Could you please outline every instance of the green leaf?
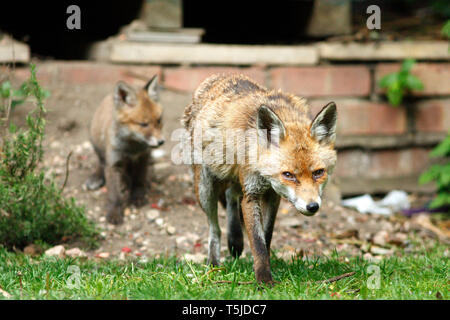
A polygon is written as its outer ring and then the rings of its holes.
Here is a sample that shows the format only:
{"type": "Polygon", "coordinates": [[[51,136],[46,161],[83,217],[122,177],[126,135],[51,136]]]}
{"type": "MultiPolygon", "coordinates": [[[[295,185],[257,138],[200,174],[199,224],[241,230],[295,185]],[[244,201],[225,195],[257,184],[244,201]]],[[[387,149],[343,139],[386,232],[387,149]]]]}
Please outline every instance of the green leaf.
{"type": "Polygon", "coordinates": [[[409,73],[414,65],[415,64],[415,60],[413,59],[407,59],[403,61],[401,68],[401,72],[409,73]]]}
{"type": "Polygon", "coordinates": [[[441,165],[436,164],[434,165],[433,165],[419,177],[419,184],[424,184],[432,181],[436,179],[439,175],[441,165]]]}
{"type": "Polygon", "coordinates": [[[450,134],[448,134],[446,138],[433,149],[430,154],[431,157],[445,157],[450,156],[450,134]]]}
{"type": "Polygon", "coordinates": [[[379,86],[382,88],[386,88],[392,85],[396,82],[398,82],[399,78],[398,80],[399,76],[398,73],[390,73],[383,77],[379,82],[379,86]]]}
{"type": "Polygon", "coordinates": [[[433,209],[437,208],[450,204],[450,194],[446,193],[439,193],[433,200],[430,204],[430,208],[433,209]]]}
{"type": "Polygon", "coordinates": [[[0,89],[0,93],[3,98],[8,98],[10,97],[11,89],[11,85],[9,81],[4,81],[1,85],[0,89]]]}
{"type": "Polygon", "coordinates": [[[449,38],[450,38],[450,18],[444,25],[441,31],[441,34],[449,38]]]}
{"type": "Polygon", "coordinates": [[[403,99],[403,94],[401,90],[397,87],[389,87],[387,92],[387,96],[390,103],[391,104],[395,106],[396,106],[400,105],[403,99]]]}
{"type": "Polygon", "coordinates": [[[26,101],[24,100],[15,100],[11,101],[11,108],[15,108],[16,106],[24,103],[26,101]]]}
{"type": "Polygon", "coordinates": [[[423,90],[424,88],[424,86],[421,80],[417,77],[411,74],[408,74],[406,78],[405,84],[408,89],[413,90],[423,90]]]}

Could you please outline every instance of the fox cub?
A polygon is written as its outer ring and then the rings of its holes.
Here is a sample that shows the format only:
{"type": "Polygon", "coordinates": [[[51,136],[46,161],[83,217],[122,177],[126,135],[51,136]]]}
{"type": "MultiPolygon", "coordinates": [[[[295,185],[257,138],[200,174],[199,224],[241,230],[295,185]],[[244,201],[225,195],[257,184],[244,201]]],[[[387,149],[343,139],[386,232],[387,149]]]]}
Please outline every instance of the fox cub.
{"type": "Polygon", "coordinates": [[[124,82],[118,82],[114,89],[114,93],[104,98],[101,104],[94,113],[90,128],[90,139],[99,160],[97,168],[91,177],[86,182],[87,189],[92,190],[102,187],[106,179],[107,193],[107,221],[113,224],[121,224],[123,220],[123,212],[128,200],[138,204],[143,202],[147,185],[146,180],[147,167],[151,155],[149,149],[161,146],[164,142],[161,131],[162,127],[161,119],[162,109],[158,102],[157,76],[154,76],[142,89],[136,91],[124,82]]]}
{"type": "MultiPolygon", "coordinates": [[[[320,209],[322,191],[335,166],[336,154],[334,147],[337,112],[335,104],[331,102],[322,109],[313,120],[308,117],[309,107],[304,99],[278,90],[268,90],[243,75],[221,75],[210,76],[200,85],[194,94],[192,103],[186,108],[182,122],[188,132],[189,139],[195,144],[196,130],[203,132],[214,130],[214,139],[203,139],[198,144],[203,152],[212,150],[208,163],[192,160],[195,192],[200,205],[207,215],[209,226],[209,264],[218,265],[220,257],[220,240],[221,232],[218,222],[218,200],[224,205],[227,213],[228,247],[231,254],[236,257],[240,256],[243,250],[243,233],[241,227],[242,222],[247,233],[254,261],[255,276],[258,282],[273,283],[269,261],[270,247],[275,220],[281,196],[291,202],[298,212],[308,216],[314,215],[320,209]],[[253,131],[256,137],[253,143],[246,143],[235,148],[218,143],[217,135],[229,137],[233,133],[253,131]],[[237,158],[242,150],[249,153],[251,148],[255,148],[258,157],[244,161],[228,161],[237,158]],[[228,154],[228,150],[233,150],[230,158],[228,154]],[[223,153],[227,150],[227,161],[223,153]]],[[[189,148],[189,154],[194,155],[194,148],[189,148]]],[[[238,142],[244,142],[241,136],[238,142]]]]}

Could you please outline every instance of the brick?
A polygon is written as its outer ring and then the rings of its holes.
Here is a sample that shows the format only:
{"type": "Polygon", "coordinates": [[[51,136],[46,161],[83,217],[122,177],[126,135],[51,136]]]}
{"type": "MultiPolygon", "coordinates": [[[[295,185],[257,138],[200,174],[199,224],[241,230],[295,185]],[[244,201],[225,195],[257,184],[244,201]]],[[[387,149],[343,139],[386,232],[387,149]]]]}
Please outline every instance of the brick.
{"type": "Polygon", "coordinates": [[[248,76],[260,84],[265,86],[265,74],[263,69],[258,67],[245,68],[229,67],[178,67],[174,68],[164,68],[164,84],[169,88],[185,91],[193,92],[197,88],[199,84],[209,76],[216,73],[241,73],[248,76]]]}
{"type": "Polygon", "coordinates": [[[369,69],[364,66],[319,66],[315,67],[285,67],[275,68],[270,71],[271,87],[277,88],[303,96],[310,97],[337,96],[369,96],[371,88],[371,81],[369,69]]]}
{"type": "MultiPolygon", "coordinates": [[[[450,63],[417,63],[412,67],[411,73],[419,78],[424,83],[424,89],[419,91],[411,91],[412,95],[419,96],[442,95],[450,95],[450,63]]],[[[376,66],[375,72],[376,84],[377,82],[376,91],[378,93],[383,93],[384,89],[379,88],[378,83],[381,78],[387,74],[398,71],[400,68],[401,64],[394,63],[384,64],[384,63],[376,66]]]]}
{"type": "MultiPolygon", "coordinates": [[[[161,68],[157,66],[139,66],[117,65],[99,63],[83,62],[49,62],[47,63],[41,63],[37,65],[37,79],[44,85],[52,84],[55,85],[61,84],[68,85],[86,85],[113,84],[120,80],[126,81],[128,83],[136,85],[141,85],[144,81],[128,74],[129,71],[149,78],[155,74],[161,76],[162,72],[161,68]]],[[[25,68],[16,69],[15,74],[15,78],[22,81],[29,77],[29,68],[25,68]]]]}
{"type": "MultiPolygon", "coordinates": [[[[404,108],[396,108],[384,103],[378,103],[360,99],[333,99],[337,106],[338,114],[338,124],[337,128],[338,140],[340,135],[398,135],[406,132],[407,128],[406,113],[404,108]]],[[[311,115],[315,116],[331,99],[327,100],[321,99],[319,100],[310,100],[311,110],[311,115]]]]}
{"type": "Polygon", "coordinates": [[[433,99],[422,101],[417,104],[415,111],[415,127],[417,131],[422,132],[448,132],[450,129],[450,99],[433,99]]]}
{"type": "MultiPolygon", "coordinates": [[[[357,150],[343,150],[338,153],[338,159],[335,174],[339,177],[362,179],[398,178],[416,176],[420,175],[432,162],[429,157],[430,148],[407,148],[405,149],[396,149],[369,151],[357,150]]],[[[399,180],[399,187],[401,187],[401,180],[399,180]]]]}

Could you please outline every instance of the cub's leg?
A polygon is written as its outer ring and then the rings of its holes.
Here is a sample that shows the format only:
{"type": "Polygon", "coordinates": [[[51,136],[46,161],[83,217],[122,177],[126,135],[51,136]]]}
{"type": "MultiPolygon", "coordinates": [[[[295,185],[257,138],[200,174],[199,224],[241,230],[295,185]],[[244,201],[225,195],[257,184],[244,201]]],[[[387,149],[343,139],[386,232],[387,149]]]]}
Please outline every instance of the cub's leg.
{"type": "Polygon", "coordinates": [[[206,214],[208,219],[209,229],[208,264],[211,264],[215,266],[219,265],[220,257],[220,242],[221,232],[218,220],[218,196],[214,177],[206,166],[194,165],[194,181],[196,194],[200,205],[206,214]]]}
{"type": "Polygon", "coordinates": [[[148,170],[149,154],[145,153],[138,158],[132,165],[130,169],[131,181],[131,202],[137,206],[141,206],[146,203],[146,199],[145,195],[148,188],[147,174],[148,170]]]}
{"type": "Polygon", "coordinates": [[[233,257],[238,258],[242,253],[244,247],[242,227],[241,226],[241,218],[242,212],[240,203],[240,199],[239,186],[234,185],[225,191],[226,200],[227,224],[227,234],[228,248],[230,253],[233,257]]]}
{"type": "Polygon", "coordinates": [[[96,152],[98,159],[98,163],[96,168],[94,172],[87,180],[85,184],[86,188],[89,190],[96,190],[104,186],[105,182],[105,176],[104,172],[105,166],[105,159],[97,149],[98,148],[94,148],[96,152]]]}
{"type": "Polygon", "coordinates": [[[107,197],[107,221],[112,224],[119,224],[123,223],[123,213],[129,198],[130,181],[130,177],[128,176],[124,167],[115,165],[117,166],[107,166],[105,170],[107,189],[108,190],[107,197]]]}

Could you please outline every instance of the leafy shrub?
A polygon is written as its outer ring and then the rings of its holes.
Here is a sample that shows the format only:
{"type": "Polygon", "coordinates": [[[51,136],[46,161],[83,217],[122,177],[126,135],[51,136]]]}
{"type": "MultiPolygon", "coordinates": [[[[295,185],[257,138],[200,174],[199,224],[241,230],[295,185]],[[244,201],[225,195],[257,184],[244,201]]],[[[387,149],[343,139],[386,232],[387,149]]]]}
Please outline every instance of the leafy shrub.
{"type": "Polygon", "coordinates": [[[423,90],[424,86],[421,80],[415,76],[410,73],[411,69],[416,62],[412,59],[408,59],[403,62],[401,67],[398,72],[391,73],[383,77],[379,82],[379,86],[382,88],[387,88],[386,94],[390,104],[397,106],[402,103],[404,95],[410,90],[423,90]]]}
{"type": "MultiPolygon", "coordinates": [[[[434,199],[430,204],[430,208],[437,208],[446,206],[450,206],[450,161],[445,162],[447,163],[441,164],[435,164],[431,166],[428,170],[421,175],[419,179],[419,183],[423,184],[428,182],[435,181],[437,188],[437,195],[434,199]]],[[[433,157],[442,157],[449,160],[450,156],[450,131],[445,139],[436,147],[431,151],[430,156],[433,157]]]]}
{"type": "MultiPolygon", "coordinates": [[[[31,65],[31,78],[21,86],[20,98],[32,97],[36,106],[26,117],[26,128],[20,130],[11,123],[5,135],[0,151],[0,243],[9,248],[15,246],[21,248],[36,241],[43,241],[50,244],[56,244],[68,239],[79,239],[89,245],[94,245],[97,233],[95,226],[85,216],[84,208],[77,205],[73,198],[67,199],[62,196],[62,191],[53,180],[45,178],[45,171],[36,169],[43,156],[42,142],[44,137],[45,121],[45,109],[43,103],[46,93],[39,85],[36,78],[35,66],[31,65]]],[[[5,88],[11,92],[10,85],[1,85],[3,95],[5,88]]],[[[0,111],[10,107],[3,104],[0,111]]],[[[8,122],[4,120],[3,127],[8,122]]]]}

